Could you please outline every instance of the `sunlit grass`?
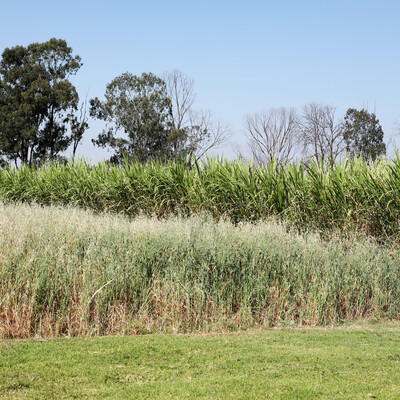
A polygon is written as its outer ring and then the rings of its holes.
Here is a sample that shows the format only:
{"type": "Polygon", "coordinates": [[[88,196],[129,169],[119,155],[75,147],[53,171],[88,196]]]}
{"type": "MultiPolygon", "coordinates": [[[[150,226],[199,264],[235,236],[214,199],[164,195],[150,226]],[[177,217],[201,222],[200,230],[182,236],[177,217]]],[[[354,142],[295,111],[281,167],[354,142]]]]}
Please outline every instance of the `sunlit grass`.
{"type": "Polygon", "coordinates": [[[114,337],[75,339],[0,341],[0,398],[5,399],[69,399],[74,398],[99,399],[299,399],[340,400],[344,399],[361,400],[377,399],[396,400],[400,397],[399,371],[400,353],[400,331],[398,325],[372,326],[365,325],[341,328],[282,329],[270,329],[255,333],[222,335],[152,335],[129,337],[114,337]]]}
{"type": "Polygon", "coordinates": [[[357,318],[379,319],[384,318],[399,320],[400,302],[400,251],[355,238],[323,240],[316,234],[301,235],[288,231],[288,227],[272,221],[268,222],[234,224],[202,216],[188,218],[172,217],[163,220],[141,216],[132,220],[118,215],[98,215],[74,208],[65,208],[2,204],[0,210],[0,336],[9,337],[94,335],[157,332],[198,332],[235,330],[258,326],[334,324],[357,318]]]}
{"type": "Polygon", "coordinates": [[[119,167],[104,163],[92,165],[84,161],[71,161],[65,165],[51,164],[34,170],[25,166],[18,170],[6,168],[0,170],[0,198],[6,200],[34,202],[46,205],[50,204],[75,205],[97,211],[108,211],[133,216],[141,214],[162,216],[171,215],[191,215],[207,211],[215,218],[226,217],[234,222],[255,221],[273,216],[289,222],[299,230],[317,230],[327,233],[339,230],[344,233],[357,232],[372,236],[382,241],[399,238],[400,184],[400,159],[397,155],[392,161],[381,160],[373,164],[359,159],[349,159],[333,165],[311,162],[307,165],[299,164],[278,165],[274,163],[258,167],[238,161],[228,161],[214,158],[195,164],[190,168],[183,163],[173,162],[165,164],[151,162],[145,165],[128,162],[119,167]]]}

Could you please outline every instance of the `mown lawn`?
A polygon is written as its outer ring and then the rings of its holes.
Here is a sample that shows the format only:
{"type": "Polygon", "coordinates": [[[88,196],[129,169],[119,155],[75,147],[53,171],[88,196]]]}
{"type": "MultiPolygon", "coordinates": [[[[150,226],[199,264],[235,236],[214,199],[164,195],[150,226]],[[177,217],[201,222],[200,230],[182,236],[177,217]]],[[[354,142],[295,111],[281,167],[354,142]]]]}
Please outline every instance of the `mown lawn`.
{"type": "Polygon", "coordinates": [[[163,335],[35,340],[0,340],[0,399],[70,399],[74,398],[97,399],[303,399],[400,399],[400,324],[350,326],[337,328],[320,328],[272,329],[248,333],[216,335],[163,335]]]}

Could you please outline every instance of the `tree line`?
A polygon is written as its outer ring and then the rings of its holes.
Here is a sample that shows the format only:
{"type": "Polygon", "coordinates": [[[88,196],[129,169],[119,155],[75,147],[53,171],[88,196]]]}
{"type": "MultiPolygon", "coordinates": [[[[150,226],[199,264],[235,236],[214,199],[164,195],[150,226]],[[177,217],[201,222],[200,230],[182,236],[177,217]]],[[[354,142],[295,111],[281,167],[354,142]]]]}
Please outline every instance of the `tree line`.
{"type": "Polygon", "coordinates": [[[258,163],[263,163],[275,160],[280,163],[289,161],[299,154],[305,159],[313,158],[318,162],[334,162],[340,155],[360,156],[374,160],[386,154],[386,146],[383,140],[384,133],[375,114],[364,109],[360,110],[349,108],[343,118],[336,117],[336,107],[314,103],[304,105],[300,113],[293,108],[282,107],[277,109],[273,108],[262,112],[245,116],[245,128],[249,149],[254,160],[258,163]]]}
{"type": "MultiPolygon", "coordinates": [[[[77,91],[69,78],[77,73],[83,64],[80,56],[75,55],[65,40],[53,38],[46,42],[8,48],[3,51],[0,66],[0,161],[3,165],[12,163],[34,165],[63,159],[62,153],[72,146],[72,158],[89,126],[88,115],[105,122],[105,127],[92,142],[96,146],[113,149],[110,162],[119,163],[126,157],[144,162],[154,159],[164,161],[176,159],[200,158],[210,149],[226,143],[231,135],[228,125],[215,121],[211,112],[201,112],[194,109],[195,97],[194,82],[179,71],[175,70],[160,77],[150,73],[135,75],[127,72],[115,78],[107,85],[103,100],[96,98],[80,101],[77,91]]],[[[385,154],[386,150],[382,129],[376,116],[366,110],[349,109],[343,119],[336,118],[335,107],[311,103],[304,106],[300,113],[292,108],[273,109],[245,116],[244,127],[251,155],[257,163],[264,163],[274,159],[279,162],[291,161],[297,153],[305,157],[314,157],[319,161],[334,160],[343,153],[365,156],[374,159],[385,154]]]]}

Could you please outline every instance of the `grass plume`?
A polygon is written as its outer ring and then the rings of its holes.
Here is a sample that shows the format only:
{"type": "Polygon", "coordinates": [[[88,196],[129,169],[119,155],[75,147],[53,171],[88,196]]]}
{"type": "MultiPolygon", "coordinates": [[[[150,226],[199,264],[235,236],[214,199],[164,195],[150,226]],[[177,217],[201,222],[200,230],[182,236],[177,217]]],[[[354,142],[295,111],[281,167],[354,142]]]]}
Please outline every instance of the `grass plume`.
{"type": "Polygon", "coordinates": [[[235,224],[202,216],[187,218],[171,217],[163,220],[142,216],[132,220],[118,215],[95,215],[91,212],[71,208],[0,204],[0,337],[60,336],[94,335],[155,332],[189,332],[218,331],[291,323],[305,325],[340,323],[345,320],[361,318],[387,318],[398,320],[400,307],[400,252],[367,241],[347,240],[325,242],[313,234],[300,235],[288,232],[286,226],[273,222],[245,223],[235,224]]]}

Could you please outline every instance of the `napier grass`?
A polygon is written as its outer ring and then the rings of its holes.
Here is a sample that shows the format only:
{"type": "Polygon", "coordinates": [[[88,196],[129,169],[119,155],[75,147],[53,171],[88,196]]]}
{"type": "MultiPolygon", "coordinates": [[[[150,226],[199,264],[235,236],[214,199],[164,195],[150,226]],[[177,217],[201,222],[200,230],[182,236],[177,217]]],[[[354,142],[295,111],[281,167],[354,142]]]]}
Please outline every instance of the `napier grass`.
{"type": "Polygon", "coordinates": [[[42,204],[75,205],[97,211],[109,211],[134,216],[141,214],[162,216],[171,215],[190,215],[207,212],[217,219],[221,217],[227,218],[236,223],[242,221],[257,221],[274,215],[302,231],[311,229],[327,232],[334,230],[345,233],[358,232],[377,238],[381,242],[391,238],[398,239],[400,232],[399,218],[400,208],[400,159],[397,155],[392,161],[383,160],[375,163],[369,163],[359,159],[351,159],[335,164],[289,164],[283,167],[273,163],[258,168],[242,162],[210,159],[203,163],[196,163],[190,168],[183,163],[166,163],[149,162],[145,165],[127,162],[119,167],[104,163],[91,165],[83,161],[71,161],[65,165],[53,164],[34,169],[25,166],[20,169],[6,168],[0,170],[0,197],[5,201],[12,200],[42,204]]]}
{"type": "Polygon", "coordinates": [[[287,231],[286,227],[275,222],[242,223],[236,224],[203,216],[187,218],[173,217],[165,219],[142,217],[131,219],[115,215],[96,215],[91,212],[72,208],[0,204],[0,337],[67,336],[160,332],[195,332],[235,330],[258,326],[331,324],[359,318],[399,320],[400,313],[400,251],[364,240],[347,239],[324,241],[316,234],[298,234],[287,231]]]}

